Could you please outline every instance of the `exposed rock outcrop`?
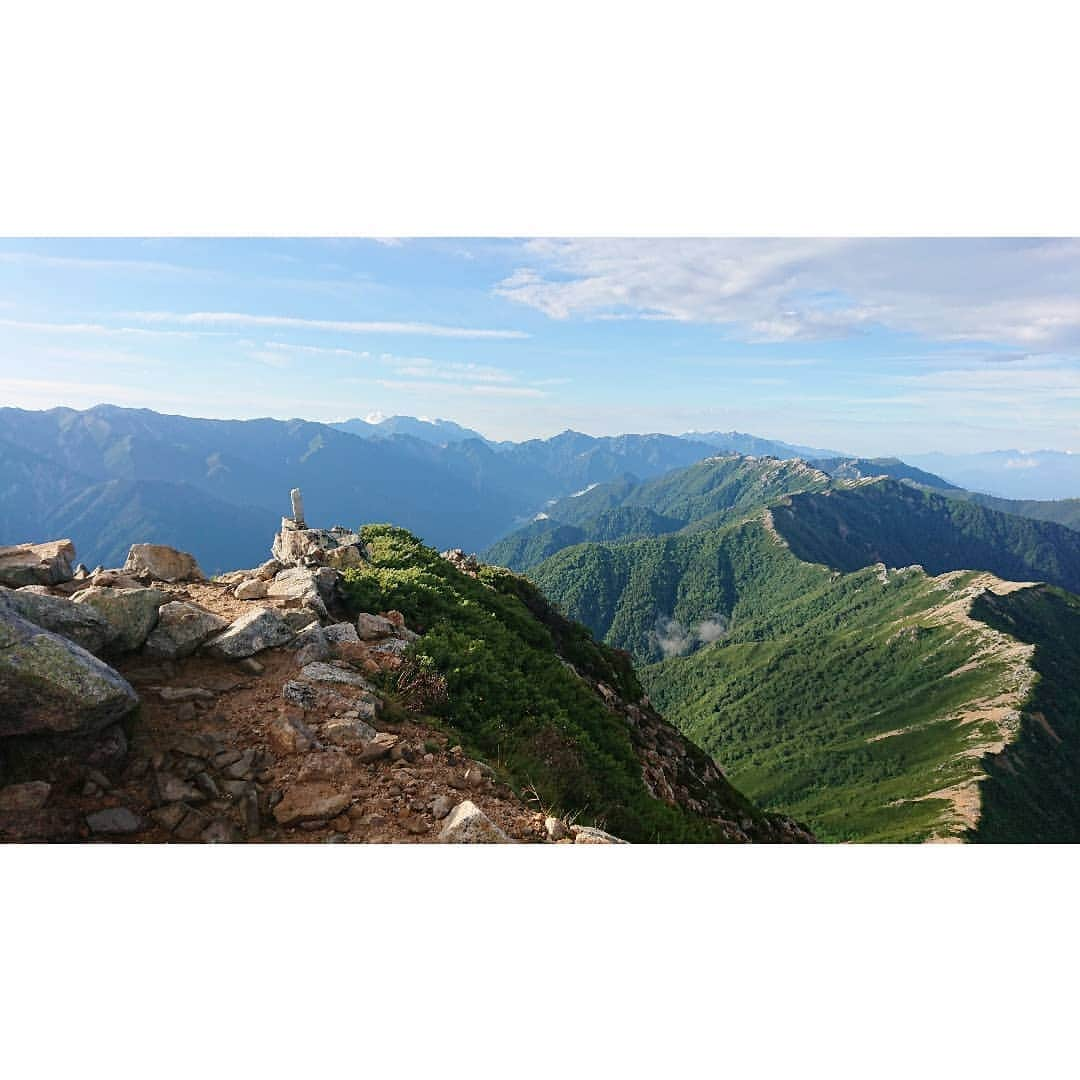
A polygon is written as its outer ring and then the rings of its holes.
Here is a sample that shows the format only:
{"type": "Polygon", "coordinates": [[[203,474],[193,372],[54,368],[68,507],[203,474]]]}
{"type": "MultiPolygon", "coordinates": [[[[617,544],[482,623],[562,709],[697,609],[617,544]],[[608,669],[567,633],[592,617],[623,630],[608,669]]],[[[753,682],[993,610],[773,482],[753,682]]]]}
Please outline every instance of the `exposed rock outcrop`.
{"type": "Polygon", "coordinates": [[[145,651],[148,655],[172,660],[191,655],[206,641],[225,630],[229,625],[228,620],[190,602],[170,601],[159,608],[157,625],[146,640],[145,651]]]}
{"type": "Polygon", "coordinates": [[[439,835],[439,843],[510,843],[510,838],[499,828],[471,801],[465,800],[455,807],[446,819],[439,835]]]}
{"type": "Polygon", "coordinates": [[[204,580],[204,576],[194,556],[164,545],[150,544],[134,544],[128,553],[123,569],[135,575],[145,575],[155,581],[172,583],[204,580]]]}
{"type": "Polygon", "coordinates": [[[281,614],[273,608],[258,608],[236,618],[225,631],[209,640],[205,647],[207,652],[224,659],[239,659],[252,656],[268,648],[286,644],[293,638],[294,632],[281,614]]]}
{"type": "Polygon", "coordinates": [[[73,603],[89,605],[108,623],[112,631],[109,648],[119,651],[133,651],[142,647],[157,623],[159,608],[167,598],[159,589],[138,587],[129,589],[92,585],[76,593],[73,603]]]}
{"type": "Polygon", "coordinates": [[[0,585],[16,588],[26,585],[52,585],[71,580],[73,575],[71,564],[75,556],[75,547],[70,539],[62,539],[39,544],[28,544],[0,547],[0,585]]]}
{"type": "Polygon", "coordinates": [[[280,532],[275,536],[271,551],[275,559],[287,566],[325,566],[341,569],[362,565],[364,559],[363,542],[357,533],[339,526],[328,529],[309,529],[305,522],[286,517],[282,519],[280,532]]]}
{"type": "Polygon", "coordinates": [[[79,733],[96,731],[125,716],[136,707],[138,700],[133,687],[112,668],[71,640],[41,628],[20,615],[4,597],[0,597],[0,736],[52,733],[79,733]]]}
{"type": "Polygon", "coordinates": [[[0,594],[9,606],[35,625],[70,639],[87,650],[96,654],[106,649],[115,637],[114,627],[91,605],[75,605],[69,599],[31,591],[41,587],[26,587],[15,591],[0,590],[0,594]]]}

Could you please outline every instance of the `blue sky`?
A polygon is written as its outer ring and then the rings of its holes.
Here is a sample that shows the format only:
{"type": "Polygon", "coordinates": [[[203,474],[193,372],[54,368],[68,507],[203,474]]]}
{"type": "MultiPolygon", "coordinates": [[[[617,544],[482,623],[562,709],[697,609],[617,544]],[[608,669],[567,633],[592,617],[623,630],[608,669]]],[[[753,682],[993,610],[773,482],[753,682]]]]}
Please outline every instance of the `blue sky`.
{"type": "Polygon", "coordinates": [[[592,433],[731,429],[864,454],[1047,448],[1080,451],[1080,243],[1068,240],[231,240],[0,241],[0,404],[32,408],[109,403],[198,416],[332,419],[394,413],[451,418],[497,439],[548,436],[569,427],[592,433]]]}

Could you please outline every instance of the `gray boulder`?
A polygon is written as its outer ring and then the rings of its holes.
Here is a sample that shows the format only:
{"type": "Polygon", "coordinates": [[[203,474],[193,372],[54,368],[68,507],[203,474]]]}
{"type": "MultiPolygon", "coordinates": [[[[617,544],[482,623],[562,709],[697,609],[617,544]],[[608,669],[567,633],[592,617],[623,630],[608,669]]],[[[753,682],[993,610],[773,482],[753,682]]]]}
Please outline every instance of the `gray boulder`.
{"type": "Polygon", "coordinates": [[[75,556],[75,547],[70,539],[62,539],[39,544],[28,544],[0,547],[0,584],[15,588],[26,585],[52,585],[71,580],[73,575],[71,563],[75,556]]]}
{"type": "Polygon", "coordinates": [[[311,625],[319,623],[320,617],[316,612],[306,608],[300,608],[298,609],[288,610],[284,612],[284,618],[290,627],[297,632],[311,625]]]}
{"type": "Polygon", "coordinates": [[[257,608],[236,618],[224,632],[209,640],[204,647],[206,652],[223,659],[243,659],[268,648],[287,644],[294,636],[294,630],[277,610],[266,608],[257,608]]]}
{"type": "Polygon", "coordinates": [[[64,637],[35,625],[12,608],[6,597],[0,597],[0,736],[40,733],[76,733],[97,731],[125,716],[137,706],[139,700],[134,690],[122,676],[85,649],[64,637]]]}
{"type": "Polygon", "coordinates": [[[271,599],[284,602],[294,607],[305,607],[317,612],[320,618],[328,617],[325,594],[333,595],[333,584],[336,580],[336,571],[329,571],[330,578],[323,569],[315,570],[302,567],[293,567],[280,571],[267,587],[267,596],[271,599]]]}
{"type": "Polygon", "coordinates": [[[229,626],[228,620],[195,604],[181,601],[172,601],[162,605],[159,609],[157,625],[146,640],[144,650],[147,655],[168,659],[179,659],[193,654],[203,643],[229,626]]]}
{"type": "Polygon", "coordinates": [[[346,747],[362,747],[374,741],[379,733],[372,726],[355,716],[341,715],[325,721],[322,726],[323,733],[330,742],[336,745],[346,747]]]}
{"type": "Polygon", "coordinates": [[[398,635],[398,628],[394,622],[382,616],[369,613],[360,613],[357,617],[357,629],[359,637],[364,640],[374,640],[398,635]]]}
{"type": "Polygon", "coordinates": [[[191,554],[179,551],[169,546],[143,543],[132,545],[124,565],[124,570],[134,574],[146,574],[154,580],[173,583],[206,580],[195,559],[191,554]]]}
{"type": "Polygon", "coordinates": [[[109,622],[90,605],[77,605],[70,599],[37,593],[30,587],[10,592],[4,591],[3,595],[12,608],[35,625],[68,638],[92,653],[101,653],[111,642],[115,633],[109,622]]]}
{"type": "Polygon", "coordinates": [[[465,800],[454,808],[446,819],[438,838],[440,843],[510,843],[510,838],[497,826],[471,801],[465,800]]]}
{"type": "Polygon", "coordinates": [[[624,844],[628,842],[595,827],[573,825],[569,828],[569,832],[573,839],[575,844],[624,844]]]}
{"type": "Polygon", "coordinates": [[[125,589],[104,587],[93,585],[82,590],[72,599],[75,604],[89,604],[112,626],[113,637],[108,646],[119,651],[133,651],[142,647],[158,621],[158,611],[167,596],[156,588],[137,588],[125,589]]]}
{"type": "Polygon", "coordinates": [[[343,622],[324,627],[314,623],[300,632],[291,646],[298,650],[297,661],[302,665],[317,661],[325,661],[338,656],[338,646],[344,644],[359,644],[359,639],[355,627],[350,623],[343,622]]]}
{"type": "Polygon", "coordinates": [[[86,821],[92,833],[107,835],[127,835],[140,831],[144,826],[140,818],[125,806],[101,810],[87,815],[86,821]]]}
{"type": "Polygon", "coordinates": [[[311,682],[319,682],[330,683],[358,688],[371,693],[375,692],[375,688],[370,682],[357,672],[347,668],[338,667],[332,664],[320,662],[313,662],[304,666],[300,673],[301,679],[311,682]]]}
{"type": "Polygon", "coordinates": [[[237,599],[246,600],[262,599],[267,596],[268,588],[265,580],[258,578],[247,578],[239,583],[235,588],[234,593],[237,599]]]}

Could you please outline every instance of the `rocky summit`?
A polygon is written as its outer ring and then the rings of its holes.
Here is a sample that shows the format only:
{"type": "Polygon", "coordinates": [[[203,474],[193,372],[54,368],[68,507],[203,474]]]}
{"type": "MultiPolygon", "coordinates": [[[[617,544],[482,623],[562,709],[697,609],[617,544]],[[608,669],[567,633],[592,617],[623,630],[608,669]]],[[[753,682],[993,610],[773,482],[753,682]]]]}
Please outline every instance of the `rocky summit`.
{"type": "Polygon", "coordinates": [[[502,571],[486,581],[484,565],[456,550],[441,556],[399,529],[311,529],[304,520],[301,495],[293,491],[293,512],[272,542],[270,561],[207,580],[192,555],[159,545],[134,544],[122,568],[74,569],[75,549],[69,540],[0,549],[0,839],[10,841],[622,844],[630,840],[809,841],[813,836],[791,819],[763,813],[730,786],[716,763],[667,724],[641,693],[625,658],[595,643],[582,628],[558,617],[524,581],[502,571]],[[503,673],[502,638],[491,639],[484,673],[459,684],[447,640],[474,633],[452,610],[464,600],[510,633],[517,681],[503,673]],[[485,677],[501,679],[508,697],[480,693],[485,677]],[[426,582],[426,601],[403,588],[403,580],[426,582]]]}

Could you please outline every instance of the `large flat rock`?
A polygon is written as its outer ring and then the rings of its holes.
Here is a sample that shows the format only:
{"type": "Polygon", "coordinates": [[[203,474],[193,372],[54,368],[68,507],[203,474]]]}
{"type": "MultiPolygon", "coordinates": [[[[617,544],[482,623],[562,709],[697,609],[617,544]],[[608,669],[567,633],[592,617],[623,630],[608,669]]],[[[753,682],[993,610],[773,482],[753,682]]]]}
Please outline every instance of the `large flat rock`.
{"type": "Polygon", "coordinates": [[[41,628],[23,617],[4,596],[0,596],[0,736],[46,733],[76,733],[97,731],[125,716],[137,706],[138,698],[133,688],[120,674],[85,649],[66,638],[41,628]]]}
{"type": "Polygon", "coordinates": [[[172,601],[162,605],[159,609],[157,624],[146,640],[144,651],[147,655],[168,659],[179,659],[190,655],[215,634],[219,634],[229,626],[228,620],[195,604],[182,601],[172,601]]]}
{"type": "Polygon", "coordinates": [[[172,583],[205,580],[204,576],[194,556],[165,545],[141,543],[132,545],[124,565],[124,570],[136,574],[146,574],[154,580],[172,583]]]}
{"type": "Polygon", "coordinates": [[[91,586],[78,592],[72,601],[76,604],[89,604],[109,623],[115,633],[109,646],[119,651],[133,651],[142,647],[157,623],[159,608],[168,597],[160,590],[152,588],[120,588],[91,586]]]}
{"type": "Polygon", "coordinates": [[[38,544],[29,544],[0,547],[0,584],[15,588],[27,585],[52,585],[71,580],[73,575],[71,564],[75,557],[75,546],[69,538],[38,544]]]}
{"type": "Polygon", "coordinates": [[[242,659],[253,655],[267,648],[284,645],[294,637],[294,631],[278,611],[268,608],[257,608],[240,616],[222,633],[208,641],[204,647],[206,652],[223,659],[242,659]]]}
{"type": "Polygon", "coordinates": [[[20,614],[35,625],[68,638],[92,653],[100,653],[109,645],[115,634],[113,627],[92,605],[76,604],[69,598],[52,596],[24,589],[15,591],[2,591],[6,601],[20,614]]]}

